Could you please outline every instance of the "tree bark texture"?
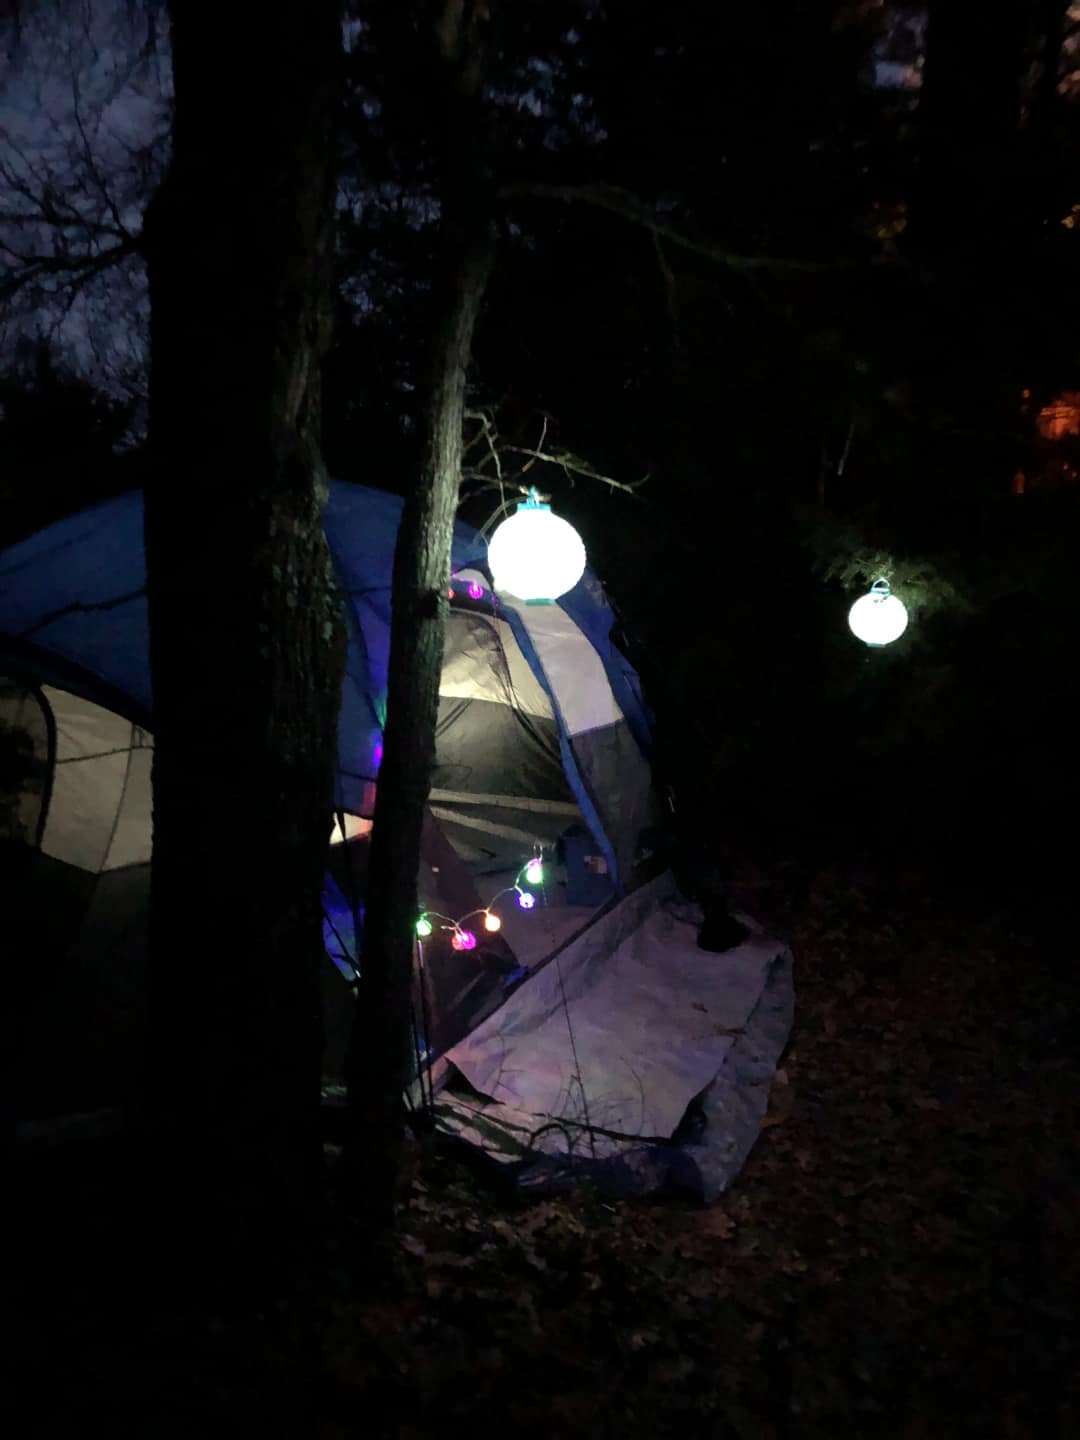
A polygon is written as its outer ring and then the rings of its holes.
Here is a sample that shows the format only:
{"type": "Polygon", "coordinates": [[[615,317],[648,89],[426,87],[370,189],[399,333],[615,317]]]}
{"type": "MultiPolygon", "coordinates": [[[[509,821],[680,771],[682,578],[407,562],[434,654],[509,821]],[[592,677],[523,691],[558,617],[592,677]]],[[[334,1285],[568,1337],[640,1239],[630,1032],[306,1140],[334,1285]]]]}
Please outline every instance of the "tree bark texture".
{"type": "Polygon", "coordinates": [[[415,487],[406,497],[393,568],[393,607],[384,756],[380,770],[370,857],[359,997],[349,1065],[353,1122],[349,1158],[352,1203],[377,1233],[390,1223],[404,1124],[402,1097],[410,1067],[410,1006],[421,833],[430,786],[448,599],[452,535],[459,493],[465,389],[474,333],[493,257],[490,194],[483,147],[481,61],[488,6],[478,0],[447,0],[437,32],[445,89],[441,191],[441,272],[438,281],[422,468],[415,487]]]}
{"type": "Polygon", "coordinates": [[[287,1221],[310,1200],[319,1169],[321,887],[331,821],[336,725],[344,652],[343,623],[322,521],[327,486],[320,454],[320,360],[328,342],[335,189],[334,126],[342,35],[335,0],[280,0],[266,7],[189,5],[171,4],[175,116],[171,166],[147,216],[146,243],[151,292],[150,478],[145,513],[155,732],[151,942],[153,1038],[152,1090],[169,1173],[195,1227],[202,1218],[222,1236],[241,1237],[287,1221]]]}

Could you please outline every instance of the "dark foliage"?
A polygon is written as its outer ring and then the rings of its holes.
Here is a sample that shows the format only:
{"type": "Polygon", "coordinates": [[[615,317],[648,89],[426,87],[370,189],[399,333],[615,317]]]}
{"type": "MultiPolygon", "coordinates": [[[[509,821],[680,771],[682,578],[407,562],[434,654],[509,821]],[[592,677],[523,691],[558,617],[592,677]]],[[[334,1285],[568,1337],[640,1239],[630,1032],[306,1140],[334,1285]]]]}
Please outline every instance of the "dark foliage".
{"type": "Polygon", "coordinates": [[[127,444],[132,417],[132,405],[103,395],[93,384],[60,366],[46,344],[29,351],[0,378],[0,544],[5,546],[93,501],[105,498],[141,482],[143,472],[138,454],[127,444]]]}

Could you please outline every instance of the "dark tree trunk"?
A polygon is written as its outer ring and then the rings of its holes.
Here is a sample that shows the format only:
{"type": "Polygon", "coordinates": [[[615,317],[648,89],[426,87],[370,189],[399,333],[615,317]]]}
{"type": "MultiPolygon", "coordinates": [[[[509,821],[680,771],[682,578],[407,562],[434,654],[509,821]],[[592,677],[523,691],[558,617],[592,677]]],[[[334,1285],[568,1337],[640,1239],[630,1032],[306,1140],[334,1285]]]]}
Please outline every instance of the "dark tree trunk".
{"type": "Polygon", "coordinates": [[[321,886],[331,818],[335,731],[343,656],[343,623],[321,520],[327,488],[320,455],[320,361],[328,339],[334,205],[333,127],[341,38],[334,0],[278,0],[253,18],[249,7],[193,7],[177,2],[170,7],[176,101],[172,161],[146,226],[151,302],[150,479],[145,520],[155,727],[152,905],[153,1104],[169,1180],[198,1235],[213,1233],[228,1245],[293,1223],[312,1197],[319,1170],[321,886]]]}
{"type": "Polygon", "coordinates": [[[961,256],[969,264],[1007,247],[1016,227],[1016,194],[1025,42],[1033,0],[997,0],[991,23],[982,0],[930,0],[923,85],[919,103],[921,143],[921,178],[912,225],[933,251],[961,256]]]}
{"type": "Polygon", "coordinates": [[[1039,0],[1038,7],[1041,38],[1038,81],[1032,109],[1032,119],[1039,129],[1049,129],[1062,105],[1058,90],[1071,0],[1039,0]]]}
{"type": "Polygon", "coordinates": [[[482,139],[481,55],[488,5],[481,0],[447,0],[437,31],[445,90],[441,195],[441,263],[421,471],[415,489],[406,497],[395,557],[392,626],[384,756],[380,770],[369,866],[360,993],[349,1063],[353,1124],[349,1165],[352,1200],[376,1233],[390,1223],[404,1124],[402,1096],[410,1064],[409,1015],[421,832],[430,785],[447,608],[452,534],[459,492],[465,391],[473,335],[493,257],[490,196],[482,139]]]}
{"type": "Polygon", "coordinates": [[[981,494],[1004,493],[1021,455],[1019,403],[1023,380],[1024,318],[1010,307],[1027,262],[1033,233],[1027,217],[1022,161],[1022,97],[1026,50],[1033,0],[999,0],[990,23],[979,0],[931,0],[928,11],[925,71],[919,105],[921,138],[920,181],[913,197],[911,236],[925,265],[933,331],[916,386],[935,437],[936,469],[957,476],[956,504],[947,517],[943,500],[937,509],[948,534],[959,534],[970,524],[971,506],[981,494]]]}

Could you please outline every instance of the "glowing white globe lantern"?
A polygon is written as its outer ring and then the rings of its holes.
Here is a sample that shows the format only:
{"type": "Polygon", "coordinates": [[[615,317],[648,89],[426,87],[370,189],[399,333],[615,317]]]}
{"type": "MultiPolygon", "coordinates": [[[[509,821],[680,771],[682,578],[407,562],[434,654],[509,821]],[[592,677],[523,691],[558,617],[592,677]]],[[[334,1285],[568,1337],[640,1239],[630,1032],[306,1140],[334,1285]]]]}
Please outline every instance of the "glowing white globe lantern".
{"type": "Polygon", "coordinates": [[[850,628],[856,637],[871,646],[884,646],[896,640],[907,628],[908,616],[906,607],[892,592],[886,579],[880,579],[874,583],[869,592],[854,603],[850,609],[848,619],[850,628]]]}
{"type": "Polygon", "coordinates": [[[570,523],[553,513],[549,505],[540,501],[535,490],[531,490],[526,500],[518,504],[515,513],[500,523],[492,535],[488,548],[488,560],[495,588],[529,603],[550,603],[574,587],[583,575],[586,564],[586,551],[580,536],[570,523]]]}

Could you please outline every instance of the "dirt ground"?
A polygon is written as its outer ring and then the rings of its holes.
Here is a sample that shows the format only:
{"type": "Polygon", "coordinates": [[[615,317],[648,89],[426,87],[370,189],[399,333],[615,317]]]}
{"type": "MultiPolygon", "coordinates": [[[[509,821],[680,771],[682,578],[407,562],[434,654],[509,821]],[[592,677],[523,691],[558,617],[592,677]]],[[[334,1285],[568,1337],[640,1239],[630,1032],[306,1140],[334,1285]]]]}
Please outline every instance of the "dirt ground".
{"type": "MultiPolygon", "coordinates": [[[[1076,936],[983,899],[940,897],[925,876],[881,881],[790,865],[742,873],[736,897],[791,943],[796,954],[797,1020],[763,1133],[740,1179],[721,1202],[706,1209],[675,1200],[616,1205],[588,1192],[526,1204],[495,1193],[452,1158],[415,1152],[403,1184],[392,1284],[373,1298],[358,1289],[339,1235],[327,1234],[327,1261],[305,1293],[241,1314],[168,1310],[144,1284],[137,1303],[109,1287],[107,1252],[87,1271],[49,1253],[57,1219],[16,1231],[23,1435],[187,1437],[231,1430],[271,1435],[410,1439],[504,1432],[520,1437],[739,1437],[748,1440],[979,1436],[1042,1439],[1080,1435],[1077,999],[1076,936]]],[[[85,1208],[79,1174],[58,1175],[60,1225],[75,1248],[108,1242],[78,1239],[85,1208]]]]}

